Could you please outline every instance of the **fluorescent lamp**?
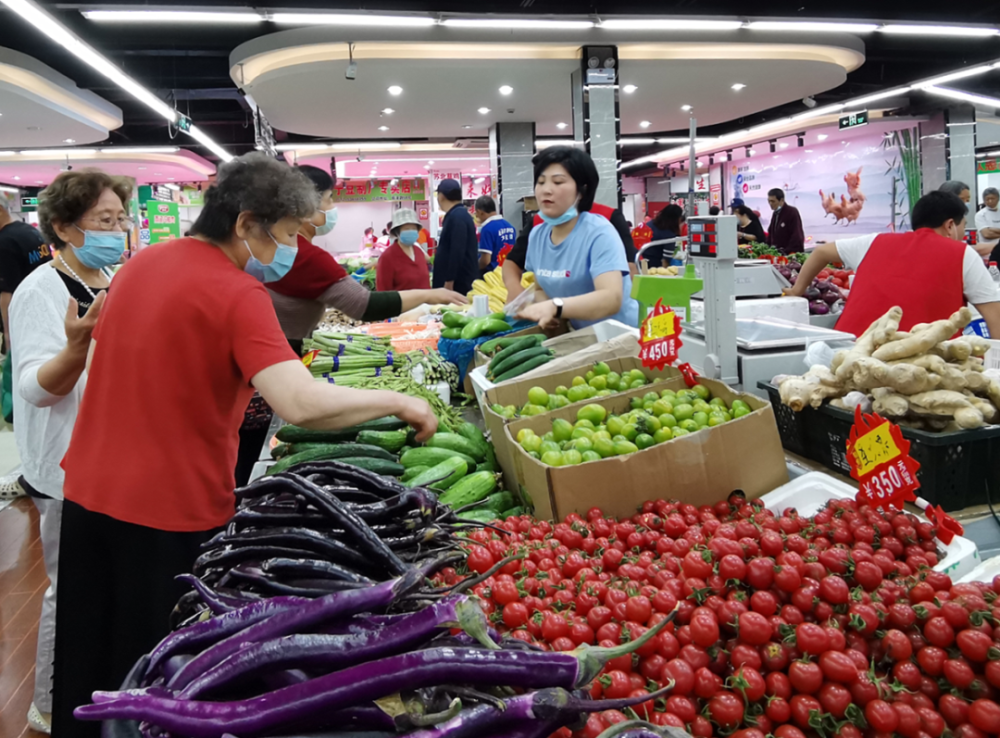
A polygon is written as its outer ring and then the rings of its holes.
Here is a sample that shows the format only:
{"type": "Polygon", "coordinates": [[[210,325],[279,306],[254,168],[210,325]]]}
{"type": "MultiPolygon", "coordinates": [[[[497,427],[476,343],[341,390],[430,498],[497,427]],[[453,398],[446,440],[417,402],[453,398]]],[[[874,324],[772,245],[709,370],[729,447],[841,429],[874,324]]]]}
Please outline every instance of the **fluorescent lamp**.
{"type": "Polygon", "coordinates": [[[638,89],[636,85],[632,84],[627,84],[622,87],[622,91],[627,94],[632,94],[638,89]]]}
{"type": "Polygon", "coordinates": [[[331,148],[330,144],[321,143],[313,144],[305,143],[298,143],[294,144],[279,144],[275,146],[275,150],[280,152],[299,151],[321,151],[331,148]]]}
{"type": "Polygon", "coordinates": [[[659,142],[654,138],[624,138],[619,141],[620,145],[650,145],[659,142]]]}
{"type": "Polygon", "coordinates": [[[402,87],[397,85],[393,85],[387,88],[387,92],[392,95],[395,96],[401,95],[403,91],[402,87]]]}
{"type": "Polygon", "coordinates": [[[740,91],[746,88],[747,86],[746,84],[742,83],[736,83],[731,86],[732,90],[736,91],[740,91]]]}
{"type": "Polygon", "coordinates": [[[275,13],[270,16],[272,21],[279,24],[315,25],[369,26],[392,27],[423,27],[435,25],[435,18],[420,16],[347,14],[327,13],[275,13]]]}
{"type": "Polygon", "coordinates": [[[983,74],[995,69],[998,65],[993,65],[985,64],[930,78],[914,84],[913,88],[918,89],[922,89],[928,86],[944,84],[950,82],[983,74]]]}
{"type": "Polygon", "coordinates": [[[879,93],[874,94],[855,99],[851,101],[851,106],[863,106],[869,103],[888,98],[904,94],[910,91],[913,87],[907,86],[900,88],[896,88],[879,93]]]}
{"type": "Polygon", "coordinates": [[[576,20],[570,21],[562,20],[520,19],[478,18],[451,18],[441,21],[442,25],[451,27],[462,28],[497,29],[523,29],[552,30],[581,30],[593,28],[595,24],[588,20],[576,20]]]}
{"type": "Polygon", "coordinates": [[[578,142],[573,139],[549,139],[547,140],[536,140],[535,143],[536,148],[541,148],[553,146],[569,146],[582,145],[582,142],[578,142]]]}
{"type": "Polygon", "coordinates": [[[972,103],[981,107],[996,109],[1000,109],[1000,99],[991,97],[974,94],[958,90],[933,86],[921,88],[926,92],[944,97],[972,103]]]}
{"type": "Polygon", "coordinates": [[[652,122],[648,121],[644,121],[646,120],[639,122],[639,127],[644,129],[650,127],[652,122]]]}
{"type": "Polygon", "coordinates": [[[814,21],[754,21],[749,23],[747,27],[753,30],[774,31],[827,32],[864,33],[869,33],[874,31],[878,28],[877,24],[869,23],[830,22],[814,21]]]}
{"type": "Polygon", "coordinates": [[[44,149],[40,150],[23,150],[18,153],[24,156],[49,157],[68,157],[68,158],[93,155],[97,153],[96,149],[44,149]]]}
{"type": "Polygon", "coordinates": [[[400,142],[378,141],[373,142],[343,143],[327,144],[330,149],[368,149],[391,148],[401,148],[400,142]]]}
{"type": "Polygon", "coordinates": [[[560,122],[556,124],[556,127],[561,130],[562,130],[568,127],[568,126],[569,125],[564,122],[560,122]]]}
{"type": "Polygon", "coordinates": [[[188,133],[217,156],[224,162],[229,162],[234,158],[231,154],[219,145],[197,126],[192,125],[188,133]]]}
{"type": "Polygon", "coordinates": [[[602,21],[601,27],[611,30],[662,30],[695,31],[702,30],[711,31],[740,29],[744,22],[737,20],[668,19],[662,18],[646,18],[644,19],[610,19],[602,21]]]}
{"type": "Polygon", "coordinates": [[[100,149],[100,153],[114,155],[154,154],[163,153],[175,153],[180,150],[179,147],[112,147],[100,149]]]}
{"type": "Polygon", "coordinates": [[[513,93],[513,87],[508,85],[504,85],[499,88],[499,93],[506,96],[513,93]]]}
{"type": "Polygon", "coordinates": [[[16,152],[14,151],[0,151],[0,156],[11,156],[16,154],[16,152]]]}
{"type": "Polygon", "coordinates": [[[16,194],[21,191],[17,188],[10,187],[4,186],[0,186],[0,192],[4,192],[9,193],[16,194]]]}
{"type": "Polygon", "coordinates": [[[958,37],[985,37],[997,35],[1000,31],[995,28],[978,26],[957,26],[935,25],[903,24],[885,24],[879,30],[884,33],[907,35],[932,35],[958,37]]]}
{"type": "Polygon", "coordinates": [[[165,183],[165,187],[174,191],[181,191],[181,187],[175,184],[169,183],[165,183]]]}
{"type": "Polygon", "coordinates": [[[140,22],[151,23],[155,22],[178,23],[258,23],[264,21],[264,17],[258,13],[246,12],[213,12],[191,11],[153,10],[87,10],[80,13],[89,20],[100,22],[140,22]]]}

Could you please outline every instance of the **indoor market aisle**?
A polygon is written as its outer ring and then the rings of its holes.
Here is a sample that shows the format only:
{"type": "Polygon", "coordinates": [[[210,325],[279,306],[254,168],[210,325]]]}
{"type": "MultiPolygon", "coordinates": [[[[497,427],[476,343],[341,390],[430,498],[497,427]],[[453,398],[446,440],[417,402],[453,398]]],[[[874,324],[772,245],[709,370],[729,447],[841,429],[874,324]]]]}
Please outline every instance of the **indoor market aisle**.
{"type": "MultiPolygon", "coordinates": [[[[38,623],[43,592],[48,584],[42,561],[36,509],[28,498],[22,497],[0,510],[0,738],[43,738],[42,734],[29,730],[26,724],[26,715],[30,705],[34,684],[34,664],[38,623]]],[[[10,426],[4,425],[0,429],[0,473],[5,474],[17,466],[19,461],[10,426]]]]}

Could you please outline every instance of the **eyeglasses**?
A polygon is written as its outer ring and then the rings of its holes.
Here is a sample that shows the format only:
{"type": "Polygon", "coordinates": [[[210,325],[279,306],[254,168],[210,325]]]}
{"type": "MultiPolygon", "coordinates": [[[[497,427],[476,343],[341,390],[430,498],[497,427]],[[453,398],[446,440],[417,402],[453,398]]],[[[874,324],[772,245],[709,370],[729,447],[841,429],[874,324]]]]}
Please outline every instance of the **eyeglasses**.
{"type": "Polygon", "coordinates": [[[98,224],[99,230],[108,231],[113,230],[116,224],[123,231],[127,231],[133,228],[134,222],[132,219],[125,217],[114,218],[109,216],[98,218],[91,217],[80,219],[98,224]]]}

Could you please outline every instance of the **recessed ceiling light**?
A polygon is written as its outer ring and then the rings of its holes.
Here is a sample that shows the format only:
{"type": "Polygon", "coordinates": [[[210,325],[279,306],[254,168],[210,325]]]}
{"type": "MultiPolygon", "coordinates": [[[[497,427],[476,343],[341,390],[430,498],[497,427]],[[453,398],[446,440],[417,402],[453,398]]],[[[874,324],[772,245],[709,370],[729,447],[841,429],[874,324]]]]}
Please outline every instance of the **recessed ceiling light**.
{"type": "Polygon", "coordinates": [[[175,181],[176,178],[174,177],[169,177],[168,180],[171,181],[175,181]]]}
{"type": "Polygon", "coordinates": [[[817,140],[822,141],[826,140],[829,136],[826,134],[820,134],[817,136],[817,140]]]}
{"type": "Polygon", "coordinates": [[[746,88],[746,84],[740,83],[736,83],[731,86],[731,87],[734,91],[738,91],[742,90],[746,88]]]}
{"type": "Polygon", "coordinates": [[[388,131],[390,127],[386,126],[381,126],[377,129],[380,131],[388,131]]]}
{"type": "Polygon", "coordinates": [[[430,168],[430,165],[426,165],[423,167],[427,170],[431,169],[430,168]]]}
{"type": "Polygon", "coordinates": [[[556,124],[556,127],[561,130],[562,130],[568,127],[568,124],[564,122],[560,122],[556,124]]]}
{"type": "Polygon", "coordinates": [[[505,95],[509,95],[513,93],[513,87],[508,85],[504,85],[499,88],[500,94],[505,95]]]}
{"type": "Polygon", "coordinates": [[[806,148],[805,153],[813,153],[813,150],[809,149],[807,149],[806,148]]]}
{"type": "Polygon", "coordinates": [[[394,85],[387,88],[388,93],[394,96],[397,96],[403,93],[403,88],[397,85],[394,85]]]}
{"type": "Polygon", "coordinates": [[[76,143],[75,139],[69,138],[63,140],[63,143],[70,144],[72,144],[76,143]]]}
{"type": "Polygon", "coordinates": [[[16,181],[19,181],[21,178],[19,176],[15,176],[12,178],[16,181]]]}
{"type": "Polygon", "coordinates": [[[428,160],[428,165],[433,165],[435,163],[434,160],[428,160]]]}
{"type": "Polygon", "coordinates": [[[36,180],[36,183],[39,184],[43,184],[44,182],[44,180],[36,180]]]}
{"type": "Polygon", "coordinates": [[[651,126],[651,122],[649,121],[641,121],[638,125],[642,128],[647,128],[651,126]]]}
{"type": "Polygon", "coordinates": [[[479,113],[484,115],[490,112],[490,109],[486,107],[480,107],[478,110],[479,113]]]}
{"type": "Polygon", "coordinates": [[[163,173],[160,173],[154,172],[154,176],[163,176],[163,173]]]}
{"type": "Polygon", "coordinates": [[[394,109],[390,108],[387,107],[381,111],[382,114],[389,115],[393,114],[395,112],[394,109]]]}
{"type": "Polygon", "coordinates": [[[623,86],[622,90],[627,94],[632,94],[638,89],[636,85],[632,84],[628,84],[623,86]]]}
{"type": "Polygon", "coordinates": [[[686,104],[681,106],[681,110],[685,112],[691,111],[692,107],[693,106],[686,104]]]}
{"type": "Polygon", "coordinates": [[[782,149],[788,148],[789,144],[787,143],[782,143],[778,146],[782,149]]]}
{"type": "Polygon", "coordinates": [[[465,129],[471,129],[474,127],[471,125],[463,125],[462,128],[465,129]]]}

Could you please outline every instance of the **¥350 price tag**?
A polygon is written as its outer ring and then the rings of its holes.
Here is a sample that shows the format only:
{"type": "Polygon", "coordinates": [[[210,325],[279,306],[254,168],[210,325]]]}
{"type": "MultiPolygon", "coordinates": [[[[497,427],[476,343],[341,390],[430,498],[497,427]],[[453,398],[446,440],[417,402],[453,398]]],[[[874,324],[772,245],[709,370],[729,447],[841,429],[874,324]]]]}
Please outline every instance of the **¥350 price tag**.
{"type": "Polygon", "coordinates": [[[676,360],[682,343],[680,339],[680,319],[673,310],[663,304],[661,298],[642,323],[639,341],[640,347],[640,357],[642,365],[648,368],[662,369],[665,365],[672,365],[676,360]]]}
{"type": "Polygon", "coordinates": [[[920,465],[909,456],[910,443],[903,437],[899,427],[876,414],[866,415],[856,408],[854,424],[847,442],[847,455],[852,477],[859,482],[858,502],[878,507],[902,509],[904,502],[916,500],[915,490],[920,486],[917,480],[917,472],[920,465]]]}

